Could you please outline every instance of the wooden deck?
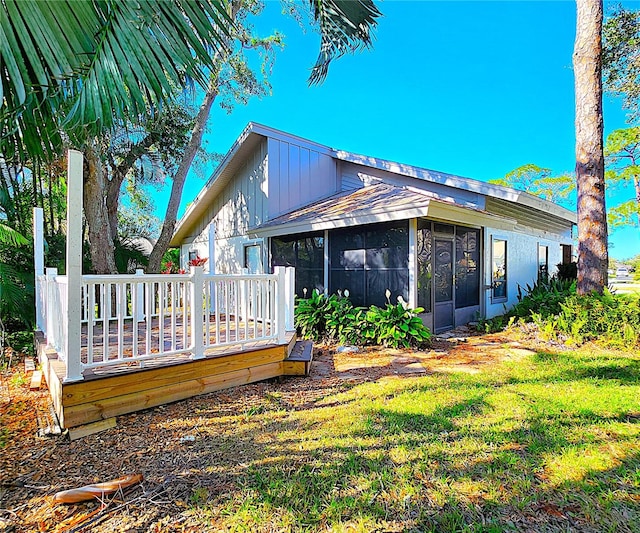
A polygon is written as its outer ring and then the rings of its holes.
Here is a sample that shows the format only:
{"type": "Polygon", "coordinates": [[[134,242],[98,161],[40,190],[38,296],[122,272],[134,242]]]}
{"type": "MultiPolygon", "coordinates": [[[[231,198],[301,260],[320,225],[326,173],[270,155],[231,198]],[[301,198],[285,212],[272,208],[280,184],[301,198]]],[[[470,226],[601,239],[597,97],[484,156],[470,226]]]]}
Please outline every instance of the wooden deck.
{"type": "Polygon", "coordinates": [[[70,429],[92,424],[77,434],[87,434],[104,429],[106,425],[113,425],[113,419],[117,416],[219,390],[275,377],[291,375],[303,376],[309,373],[312,355],[312,347],[310,342],[297,341],[293,333],[288,334],[286,345],[263,341],[253,343],[242,348],[231,346],[209,349],[203,359],[192,360],[188,355],[164,356],[144,361],[143,367],[136,363],[124,363],[107,367],[85,370],[83,382],[63,383],[66,367],[55,351],[47,347],[44,337],[40,332],[36,337],[39,359],[61,427],[70,429]]]}

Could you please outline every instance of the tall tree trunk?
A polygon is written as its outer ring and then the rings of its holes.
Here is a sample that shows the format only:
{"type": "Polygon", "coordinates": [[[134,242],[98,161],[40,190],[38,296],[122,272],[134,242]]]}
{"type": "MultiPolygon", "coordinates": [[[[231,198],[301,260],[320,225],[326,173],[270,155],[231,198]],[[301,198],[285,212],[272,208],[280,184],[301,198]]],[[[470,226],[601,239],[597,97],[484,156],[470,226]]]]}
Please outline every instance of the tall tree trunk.
{"type": "MultiPolygon", "coordinates": [[[[185,150],[183,158],[173,178],[172,188],[160,235],[153,248],[149,258],[147,272],[156,273],[160,271],[162,257],[167,250],[175,229],[178,210],[186,177],[197,152],[201,145],[203,133],[213,104],[219,92],[219,72],[215,71],[211,75],[210,81],[204,99],[198,112],[189,142],[185,150]]],[[[230,19],[234,21],[243,3],[242,0],[234,0],[228,6],[230,19]]],[[[224,47],[217,51],[213,61],[214,65],[219,65],[228,59],[229,50],[224,47]]],[[[231,37],[227,37],[227,46],[230,46],[231,37]]]]}
{"type": "Polygon", "coordinates": [[[143,140],[138,143],[131,148],[121,162],[113,168],[111,178],[106,184],[106,206],[112,237],[116,238],[118,234],[118,213],[121,188],[126,176],[138,159],[145,155],[151,146],[158,141],[160,136],[157,131],[152,131],[145,136],[143,140]]]}
{"type": "Polygon", "coordinates": [[[85,147],[84,186],[83,194],[84,200],[84,213],[87,224],[91,258],[94,270],[99,274],[118,274],[114,254],[114,244],[105,204],[106,178],[98,147],[90,141],[85,147]]]}
{"type": "Polygon", "coordinates": [[[601,39],[603,15],[603,7],[602,0],[577,0],[577,27],[573,58],[575,81],[576,119],[576,173],[578,197],[578,276],[577,289],[579,294],[586,294],[595,291],[601,294],[607,283],[608,249],[604,170],[602,96],[602,44],[601,39]]]}
{"type": "Polygon", "coordinates": [[[186,148],[181,162],[173,178],[171,191],[160,235],[153,248],[149,258],[147,272],[156,273],[160,271],[162,257],[167,250],[175,229],[177,214],[181,199],[185,181],[189,170],[197,152],[201,145],[203,133],[213,104],[218,94],[218,74],[213,74],[202,104],[198,112],[189,142],[186,148]]]}

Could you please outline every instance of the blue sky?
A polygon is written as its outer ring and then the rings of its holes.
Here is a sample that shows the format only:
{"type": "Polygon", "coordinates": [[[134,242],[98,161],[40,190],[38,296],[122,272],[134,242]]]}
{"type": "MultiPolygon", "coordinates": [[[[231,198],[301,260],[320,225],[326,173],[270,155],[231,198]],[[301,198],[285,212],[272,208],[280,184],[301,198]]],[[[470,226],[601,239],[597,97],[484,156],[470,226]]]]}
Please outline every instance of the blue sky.
{"type": "MultiPolygon", "coordinates": [[[[572,60],[576,10],[574,1],[494,1],[450,2],[388,0],[377,4],[385,16],[379,22],[373,49],[341,58],[331,65],[327,79],[321,86],[307,87],[307,77],[317,55],[319,36],[281,13],[280,1],[269,1],[255,25],[263,34],[278,29],[285,35],[286,48],[277,54],[271,78],[272,95],[235,108],[231,116],[218,107],[212,111],[206,149],[225,153],[249,121],[256,121],[336,148],[482,180],[502,177],[511,170],[526,163],[535,163],[559,173],[572,170],[575,164],[574,95],[572,60]]],[[[632,229],[613,232],[611,255],[622,259],[640,253],[640,231],[632,229]]],[[[619,100],[605,97],[605,134],[626,124],[619,100]]],[[[182,208],[194,198],[204,183],[202,179],[189,177],[184,194],[182,208]]],[[[158,208],[164,208],[162,195],[157,197],[158,208]]]]}

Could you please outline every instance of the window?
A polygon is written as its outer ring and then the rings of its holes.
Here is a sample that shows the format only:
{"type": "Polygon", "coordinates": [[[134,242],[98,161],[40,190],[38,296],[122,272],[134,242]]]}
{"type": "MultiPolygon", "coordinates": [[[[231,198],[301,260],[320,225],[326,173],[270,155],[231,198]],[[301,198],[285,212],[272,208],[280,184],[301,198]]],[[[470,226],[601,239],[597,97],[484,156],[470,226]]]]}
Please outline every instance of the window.
{"type": "Polygon", "coordinates": [[[198,252],[196,251],[189,251],[188,256],[189,262],[194,261],[197,259],[198,259],[198,252]]]}
{"type": "Polygon", "coordinates": [[[549,273],[548,266],[548,246],[540,245],[538,247],[538,281],[544,281],[548,280],[549,273]]]}
{"type": "Polygon", "coordinates": [[[390,302],[395,303],[398,296],[402,296],[404,300],[408,301],[408,223],[404,221],[399,223],[379,224],[362,226],[351,229],[334,230],[330,233],[331,267],[330,289],[332,293],[349,289],[349,299],[356,305],[372,305],[383,306],[387,303],[386,290],[391,292],[390,302]]]}
{"type": "Polygon", "coordinates": [[[309,297],[314,288],[320,292],[324,292],[324,237],[322,233],[271,238],[271,250],[272,266],[292,266],[296,268],[295,277],[295,292],[300,297],[309,297]]]}
{"type": "Polygon", "coordinates": [[[572,261],[572,246],[570,245],[563,244],[561,245],[562,251],[562,264],[567,265],[571,263],[572,261]]]}
{"type": "Polygon", "coordinates": [[[260,243],[256,243],[254,244],[249,244],[244,246],[244,268],[246,268],[250,274],[261,274],[263,270],[262,267],[262,247],[260,243]]]}
{"type": "Polygon", "coordinates": [[[492,238],[492,257],[491,261],[492,267],[492,301],[502,301],[507,299],[507,241],[502,239],[492,238]]]}

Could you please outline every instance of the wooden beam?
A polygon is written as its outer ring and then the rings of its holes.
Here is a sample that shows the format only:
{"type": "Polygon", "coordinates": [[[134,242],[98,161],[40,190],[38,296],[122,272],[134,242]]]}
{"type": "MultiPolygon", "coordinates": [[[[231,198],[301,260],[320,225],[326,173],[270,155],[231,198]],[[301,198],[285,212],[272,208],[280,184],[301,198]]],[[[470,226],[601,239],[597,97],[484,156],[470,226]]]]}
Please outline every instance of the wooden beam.
{"type": "Polygon", "coordinates": [[[71,441],[74,441],[87,436],[103,431],[116,427],[116,418],[112,417],[104,420],[72,428],[69,429],[69,437],[71,441]]]}
{"type": "MultiPolygon", "coordinates": [[[[283,374],[283,362],[281,361],[251,368],[238,370],[222,374],[202,376],[199,378],[126,394],[119,394],[99,401],[80,404],[64,408],[65,427],[73,427],[156,406],[165,404],[211,392],[279,376],[283,374]]],[[[170,372],[172,367],[168,367],[164,370],[170,372]]]]}
{"type": "Polygon", "coordinates": [[[222,375],[231,372],[281,361],[285,358],[285,346],[273,346],[268,348],[194,361],[188,361],[175,365],[151,369],[144,369],[124,374],[107,376],[75,383],[64,385],[62,401],[65,408],[92,402],[96,402],[115,396],[124,395],[198,379],[202,377],[218,374],[222,375]]]}
{"type": "Polygon", "coordinates": [[[40,389],[43,376],[41,369],[33,372],[30,384],[30,390],[36,390],[40,389]]]}

